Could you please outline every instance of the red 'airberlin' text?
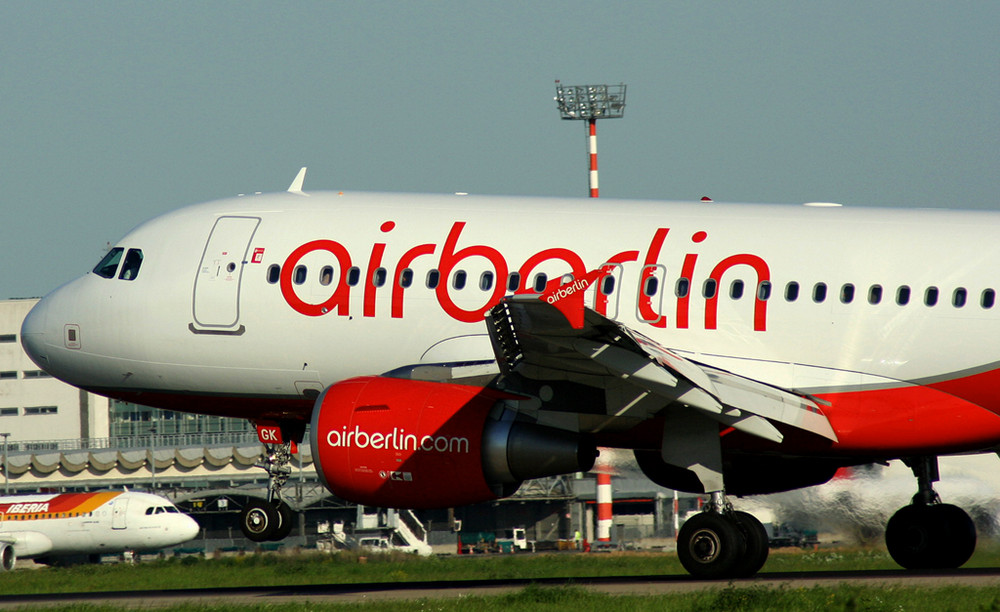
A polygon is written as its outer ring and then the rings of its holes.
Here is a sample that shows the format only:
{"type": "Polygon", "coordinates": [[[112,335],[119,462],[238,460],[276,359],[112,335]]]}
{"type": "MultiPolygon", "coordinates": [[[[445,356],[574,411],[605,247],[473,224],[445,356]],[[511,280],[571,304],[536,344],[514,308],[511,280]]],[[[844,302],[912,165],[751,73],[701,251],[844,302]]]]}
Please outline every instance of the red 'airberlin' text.
{"type": "Polygon", "coordinates": [[[372,448],[378,450],[415,451],[450,453],[470,453],[470,442],[467,437],[451,436],[434,436],[406,433],[406,429],[393,428],[391,432],[378,432],[370,433],[357,426],[351,431],[346,426],[338,430],[334,429],[327,433],[326,440],[331,447],[354,447],[360,449],[372,448]]]}
{"type": "MultiPolygon", "coordinates": [[[[529,285],[531,277],[543,263],[553,261],[561,262],[574,280],[556,290],[546,289],[547,299],[554,295],[562,297],[600,285],[603,277],[612,274],[616,267],[639,260],[640,250],[627,250],[612,254],[597,265],[602,271],[598,278],[584,283],[580,280],[592,273],[578,254],[568,248],[546,248],[528,257],[520,266],[513,267],[496,247],[476,244],[459,246],[467,222],[455,221],[440,248],[436,266],[441,280],[434,289],[436,300],[445,313],[457,321],[472,323],[483,321],[484,315],[506,294],[505,281],[512,270],[519,274],[519,284],[514,294],[536,293],[529,285]],[[454,290],[448,281],[464,260],[475,257],[487,260],[496,281],[478,306],[464,307],[456,303],[452,294],[454,290]]],[[[387,244],[379,241],[373,245],[368,256],[365,283],[354,288],[348,281],[349,270],[358,264],[344,245],[334,240],[318,239],[301,245],[290,253],[281,268],[279,283],[282,296],[294,310],[306,316],[321,316],[333,313],[343,317],[351,315],[351,290],[363,291],[362,317],[376,317],[376,297],[380,291],[390,291],[390,318],[403,318],[405,285],[400,279],[418,258],[435,256],[438,252],[438,243],[420,244],[405,250],[393,269],[383,263],[387,244]],[[304,256],[320,251],[330,254],[336,261],[337,278],[329,286],[329,296],[318,302],[305,301],[296,291],[292,273],[304,256]],[[383,286],[374,281],[376,270],[386,270],[391,280],[383,286]]],[[[661,252],[670,232],[670,228],[658,228],[653,232],[644,256],[636,296],[636,312],[638,319],[654,327],[667,328],[668,313],[658,309],[648,291],[642,290],[654,276],[662,285],[665,279],[656,276],[662,271],[661,252]]],[[[721,287],[722,276],[733,267],[747,266],[756,274],[756,285],[770,281],[770,269],[762,257],[747,253],[737,253],[724,258],[713,266],[707,278],[715,281],[715,287],[721,287]]],[[[674,319],[676,329],[690,328],[691,291],[676,297],[674,319]]],[[[718,325],[718,303],[720,290],[705,298],[704,329],[716,329],[718,325]]],[[[767,300],[759,298],[755,291],[753,302],[753,328],[757,331],[766,331],[767,300]]],[[[686,253],[679,275],[690,280],[696,277],[699,253],[686,253]]],[[[609,296],[595,290],[590,306],[599,313],[608,315],[609,296]]],[[[707,240],[708,232],[698,231],[691,236],[690,243],[697,245],[707,240]]],[[[395,221],[385,221],[379,229],[388,234],[395,228],[395,221]]]]}

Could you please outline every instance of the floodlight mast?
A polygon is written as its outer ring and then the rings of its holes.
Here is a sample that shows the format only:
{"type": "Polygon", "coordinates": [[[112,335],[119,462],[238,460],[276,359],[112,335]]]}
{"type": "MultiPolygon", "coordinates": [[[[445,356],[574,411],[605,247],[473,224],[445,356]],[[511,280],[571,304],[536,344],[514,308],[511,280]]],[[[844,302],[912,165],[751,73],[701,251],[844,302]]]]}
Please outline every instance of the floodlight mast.
{"type": "Polygon", "coordinates": [[[623,117],[625,107],[626,85],[599,85],[565,86],[556,79],[556,95],[555,100],[562,119],[567,120],[587,120],[590,197],[599,197],[597,155],[596,124],[597,119],[623,117]]]}

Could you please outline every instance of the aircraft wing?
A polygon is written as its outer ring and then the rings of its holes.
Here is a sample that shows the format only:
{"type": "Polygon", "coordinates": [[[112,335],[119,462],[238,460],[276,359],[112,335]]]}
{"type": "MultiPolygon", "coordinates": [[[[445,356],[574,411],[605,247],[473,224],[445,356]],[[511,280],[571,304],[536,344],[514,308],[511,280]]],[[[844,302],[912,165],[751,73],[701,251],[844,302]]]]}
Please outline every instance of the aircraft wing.
{"type": "Polygon", "coordinates": [[[515,374],[537,381],[569,381],[605,389],[619,389],[614,393],[605,393],[607,416],[647,418],[669,406],[679,407],[740,431],[778,443],[784,437],[774,424],[778,423],[804,430],[835,441],[837,436],[819,405],[810,398],[688,359],[637,332],[579,304],[584,313],[567,316],[566,310],[533,295],[515,295],[504,299],[488,313],[487,322],[498,365],[503,375],[515,374]],[[633,392],[620,392],[623,385],[633,392]]]}

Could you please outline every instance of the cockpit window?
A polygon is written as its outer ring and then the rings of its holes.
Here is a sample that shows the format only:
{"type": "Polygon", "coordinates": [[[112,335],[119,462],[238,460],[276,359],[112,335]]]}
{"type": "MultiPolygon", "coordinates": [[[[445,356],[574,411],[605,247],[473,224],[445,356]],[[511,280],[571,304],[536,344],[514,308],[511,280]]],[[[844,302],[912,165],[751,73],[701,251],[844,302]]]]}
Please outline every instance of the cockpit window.
{"type": "Polygon", "coordinates": [[[128,280],[133,280],[137,277],[143,258],[141,249],[129,249],[125,257],[119,277],[119,279],[128,280]]]}
{"type": "Polygon", "coordinates": [[[121,259],[124,248],[117,247],[110,250],[93,270],[94,273],[102,277],[110,279],[114,277],[121,259]]]}

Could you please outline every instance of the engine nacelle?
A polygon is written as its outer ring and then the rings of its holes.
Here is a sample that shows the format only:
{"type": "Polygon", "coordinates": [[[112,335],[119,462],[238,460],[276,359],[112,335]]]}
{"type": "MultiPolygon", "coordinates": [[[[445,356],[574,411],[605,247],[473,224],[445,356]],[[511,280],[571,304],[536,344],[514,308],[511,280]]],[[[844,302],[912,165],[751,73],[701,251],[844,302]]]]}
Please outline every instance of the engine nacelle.
{"type": "Polygon", "coordinates": [[[451,384],[378,377],[361,377],[332,385],[318,398],[313,412],[310,436],[317,473],[330,490],[343,499],[371,506],[417,508],[445,508],[490,500],[512,494],[523,480],[591,469],[597,454],[596,448],[578,434],[516,420],[512,406],[516,398],[494,390],[451,384]]]}
{"type": "Polygon", "coordinates": [[[0,542],[0,571],[8,571],[13,570],[16,562],[16,553],[12,544],[5,542],[0,542]]]}

